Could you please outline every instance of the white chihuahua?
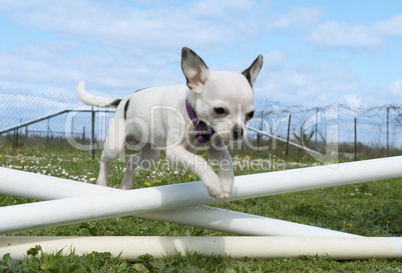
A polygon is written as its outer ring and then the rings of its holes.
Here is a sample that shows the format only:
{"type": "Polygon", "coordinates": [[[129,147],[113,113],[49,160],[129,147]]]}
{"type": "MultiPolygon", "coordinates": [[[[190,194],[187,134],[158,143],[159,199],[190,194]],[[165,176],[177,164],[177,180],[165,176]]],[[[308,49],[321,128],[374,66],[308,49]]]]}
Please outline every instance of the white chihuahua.
{"type": "Polygon", "coordinates": [[[114,117],[110,124],[108,133],[101,159],[100,172],[96,184],[107,186],[109,164],[123,152],[127,138],[134,140],[140,152],[131,156],[127,164],[125,175],[120,186],[121,189],[131,189],[133,176],[135,168],[139,166],[149,166],[158,158],[161,149],[165,149],[167,159],[170,163],[189,168],[199,176],[208,192],[213,197],[217,199],[226,199],[231,195],[234,179],[232,160],[223,141],[234,141],[243,139],[246,122],[253,117],[255,110],[253,103],[254,96],[252,87],[259,73],[263,63],[263,58],[260,54],[248,69],[241,73],[229,72],[211,72],[201,58],[189,48],[182,48],[181,67],[187,81],[186,85],[163,87],[155,87],[137,91],[122,100],[95,96],[88,93],[83,82],[79,82],[76,89],[79,99],[89,105],[96,106],[117,107],[114,117]],[[192,152],[201,147],[207,148],[209,159],[219,162],[220,168],[218,176],[203,158],[192,152]]]}

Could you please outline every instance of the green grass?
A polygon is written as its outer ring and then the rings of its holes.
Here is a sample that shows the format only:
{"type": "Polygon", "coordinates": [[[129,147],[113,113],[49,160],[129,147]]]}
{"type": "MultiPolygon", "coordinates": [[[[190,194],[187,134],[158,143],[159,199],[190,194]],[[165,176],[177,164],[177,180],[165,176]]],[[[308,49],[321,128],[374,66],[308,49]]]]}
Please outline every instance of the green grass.
{"type": "MultiPolygon", "coordinates": [[[[402,230],[402,178],[323,189],[217,204],[218,207],[351,233],[366,236],[402,236],[402,230]]],[[[156,259],[144,255],[144,261],[135,263],[123,261],[106,253],[91,253],[81,256],[72,253],[68,255],[44,253],[39,248],[28,250],[25,261],[15,261],[6,255],[0,263],[0,272],[321,272],[402,272],[402,259],[374,259],[350,261],[335,261],[327,257],[303,257],[287,259],[233,259],[226,257],[203,256],[197,253],[183,253],[179,256],[156,259]]],[[[99,168],[98,160],[92,161],[90,153],[66,148],[41,147],[40,149],[28,148],[14,152],[4,147],[0,153],[0,166],[76,180],[94,184],[99,168]]],[[[133,217],[117,218],[6,235],[31,236],[187,236],[236,236],[216,231],[133,217]]],[[[167,168],[161,160],[159,168],[138,170],[133,183],[135,188],[148,187],[199,180],[194,173],[167,168]]],[[[124,175],[125,161],[114,161],[111,165],[110,183],[116,187],[124,175]]],[[[236,168],[236,175],[258,172],[258,168],[250,168],[249,163],[257,159],[239,155],[236,160],[239,164],[236,168]]],[[[5,206],[26,203],[34,200],[23,198],[0,195],[0,206],[5,206]]],[[[264,164],[262,169],[275,171],[279,168],[274,167],[269,158],[258,155],[264,164]]],[[[312,160],[306,157],[297,161],[303,164],[311,164],[312,160]]],[[[284,167],[296,166],[286,163],[284,167]]],[[[275,160],[283,162],[279,157],[275,160]]],[[[97,151],[98,159],[101,152],[97,151]]]]}

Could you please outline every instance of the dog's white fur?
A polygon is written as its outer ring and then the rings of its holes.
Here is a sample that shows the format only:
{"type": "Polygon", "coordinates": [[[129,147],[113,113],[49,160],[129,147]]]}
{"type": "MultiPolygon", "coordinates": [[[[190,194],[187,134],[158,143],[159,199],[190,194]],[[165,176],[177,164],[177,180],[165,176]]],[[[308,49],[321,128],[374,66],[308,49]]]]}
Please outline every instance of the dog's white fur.
{"type": "MultiPolygon", "coordinates": [[[[190,169],[197,173],[211,196],[218,199],[227,199],[231,194],[234,178],[232,160],[224,144],[225,140],[238,140],[242,138],[245,124],[252,116],[255,110],[253,103],[254,96],[252,87],[258,75],[263,63],[262,55],[258,56],[251,66],[242,73],[228,72],[211,72],[200,57],[190,49],[182,48],[182,70],[187,80],[187,84],[165,87],[156,87],[136,92],[123,99],[118,105],[112,122],[110,126],[101,159],[100,170],[97,184],[106,186],[108,182],[108,171],[110,161],[116,159],[124,149],[126,138],[134,139],[140,148],[140,153],[131,155],[127,165],[125,174],[120,189],[130,189],[132,185],[133,174],[136,167],[148,165],[158,158],[161,149],[165,149],[167,159],[171,162],[190,169]],[[199,118],[216,131],[209,142],[201,145],[194,137],[196,133],[186,110],[186,98],[190,102],[199,118]],[[204,145],[208,152],[209,159],[220,162],[220,170],[218,176],[203,158],[193,153],[194,149],[204,145]]],[[[86,92],[84,82],[79,82],[76,89],[78,96],[82,102],[95,106],[116,106],[118,99],[97,97],[86,92]]]]}

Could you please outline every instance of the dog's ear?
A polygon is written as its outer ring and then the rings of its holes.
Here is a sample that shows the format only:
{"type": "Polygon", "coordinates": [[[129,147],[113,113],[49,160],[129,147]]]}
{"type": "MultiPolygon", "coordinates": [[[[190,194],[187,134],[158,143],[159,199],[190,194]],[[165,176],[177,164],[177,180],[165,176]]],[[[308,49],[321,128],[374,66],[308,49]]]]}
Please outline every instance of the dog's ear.
{"type": "Polygon", "coordinates": [[[255,81],[257,77],[258,76],[263,64],[263,56],[260,54],[254,61],[249,68],[248,68],[241,73],[247,78],[247,79],[252,87],[253,87],[255,81]]]}
{"type": "Polygon", "coordinates": [[[201,92],[200,87],[202,87],[207,79],[209,74],[209,70],[204,62],[195,52],[185,46],[182,50],[181,59],[181,67],[184,75],[187,81],[187,86],[193,91],[197,93],[201,92]]]}

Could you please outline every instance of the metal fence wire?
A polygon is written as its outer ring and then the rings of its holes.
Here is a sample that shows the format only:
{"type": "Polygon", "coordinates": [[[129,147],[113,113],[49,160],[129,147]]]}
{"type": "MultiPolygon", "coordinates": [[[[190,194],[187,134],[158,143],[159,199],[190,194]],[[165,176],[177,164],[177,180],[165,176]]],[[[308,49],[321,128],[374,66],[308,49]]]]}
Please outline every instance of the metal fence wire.
{"type": "MultiPolygon", "coordinates": [[[[391,155],[399,152],[402,147],[402,111],[401,106],[395,105],[387,105],[371,107],[352,107],[347,105],[336,103],[322,107],[283,106],[276,102],[267,101],[257,103],[258,111],[255,118],[251,121],[250,126],[269,133],[275,136],[301,144],[308,148],[325,153],[325,149],[331,142],[336,143],[339,153],[348,158],[353,159],[358,159],[359,153],[363,153],[367,148],[380,154],[369,156],[374,157],[391,155]]],[[[261,136],[256,136],[258,142],[268,142],[273,150],[279,143],[272,138],[265,138],[261,136]]]]}
{"type": "MultiPolygon", "coordinates": [[[[261,101],[256,103],[257,113],[248,126],[267,132],[271,135],[303,146],[321,152],[325,152],[325,148],[331,143],[336,142],[339,153],[352,159],[358,157],[358,152],[364,150],[363,146],[382,151],[383,155],[389,155],[402,148],[402,142],[400,137],[402,132],[402,110],[400,105],[387,105],[371,107],[353,107],[337,103],[322,107],[284,106],[276,102],[268,101],[261,101]]],[[[114,109],[88,107],[79,102],[74,93],[69,95],[32,93],[26,91],[6,89],[0,89],[0,145],[12,145],[16,147],[23,145],[38,145],[42,144],[71,145],[67,138],[73,139],[81,148],[90,150],[94,148],[102,149],[109,125],[110,120],[113,116],[114,109]]],[[[259,147],[263,146],[268,150],[285,152],[285,144],[275,138],[259,135],[250,130],[248,136],[253,145],[259,147]]]]}
{"type": "Polygon", "coordinates": [[[0,90],[0,145],[12,145],[17,148],[23,145],[27,146],[42,145],[67,145],[71,146],[72,142],[81,148],[91,150],[96,142],[99,145],[105,138],[109,120],[114,115],[114,109],[100,108],[93,108],[82,105],[75,96],[61,95],[54,95],[50,94],[46,97],[42,94],[34,94],[26,91],[16,90],[0,90]]]}

